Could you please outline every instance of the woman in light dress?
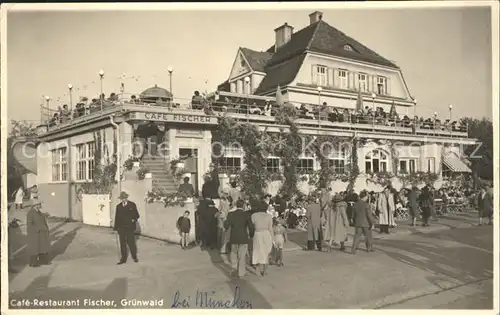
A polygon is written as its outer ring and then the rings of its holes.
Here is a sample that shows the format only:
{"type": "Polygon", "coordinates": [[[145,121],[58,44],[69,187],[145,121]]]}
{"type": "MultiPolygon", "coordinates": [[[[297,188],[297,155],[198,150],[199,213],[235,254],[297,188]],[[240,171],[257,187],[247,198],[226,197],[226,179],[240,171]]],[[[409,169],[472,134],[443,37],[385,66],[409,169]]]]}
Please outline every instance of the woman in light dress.
{"type": "Polygon", "coordinates": [[[347,241],[349,224],[349,220],[347,216],[347,203],[344,199],[342,195],[336,194],[333,198],[331,205],[325,213],[326,217],[326,237],[325,239],[329,241],[328,245],[330,250],[331,250],[334,244],[340,244],[340,250],[343,251],[345,250],[345,242],[347,241]]]}
{"type": "Polygon", "coordinates": [[[17,209],[21,209],[23,205],[23,201],[25,193],[24,194],[24,190],[22,186],[20,186],[14,193],[13,195],[15,198],[14,202],[16,210],[17,209]]]}
{"type": "Polygon", "coordinates": [[[251,220],[253,224],[254,228],[253,244],[252,253],[252,264],[260,266],[260,272],[261,276],[266,275],[267,266],[269,263],[269,256],[271,252],[273,245],[274,234],[272,216],[265,212],[268,210],[262,207],[251,215],[251,220]]]}

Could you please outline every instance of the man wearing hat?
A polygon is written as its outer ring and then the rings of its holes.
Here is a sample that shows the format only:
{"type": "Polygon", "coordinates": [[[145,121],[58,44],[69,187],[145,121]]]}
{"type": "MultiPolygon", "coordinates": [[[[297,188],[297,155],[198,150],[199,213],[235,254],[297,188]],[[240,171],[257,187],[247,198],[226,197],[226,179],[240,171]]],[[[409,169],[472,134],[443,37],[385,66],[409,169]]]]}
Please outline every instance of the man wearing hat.
{"type": "Polygon", "coordinates": [[[30,209],[27,214],[27,250],[30,256],[29,265],[31,267],[37,267],[41,265],[46,265],[50,264],[48,253],[50,249],[49,230],[45,216],[41,212],[41,201],[37,199],[33,199],[29,201],[30,209]]]}
{"type": "Polygon", "coordinates": [[[131,255],[134,261],[138,263],[136,241],[135,234],[136,226],[139,218],[139,214],[135,203],[128,200],[129,195],[125,192],[121,191],[119,198],[121,201],[116,207],[114,226],[114,230],[118,231],[121,254],[121,258],[117,265],[126,263],[128,256],[127,245],[130,250],[131,255]]]}

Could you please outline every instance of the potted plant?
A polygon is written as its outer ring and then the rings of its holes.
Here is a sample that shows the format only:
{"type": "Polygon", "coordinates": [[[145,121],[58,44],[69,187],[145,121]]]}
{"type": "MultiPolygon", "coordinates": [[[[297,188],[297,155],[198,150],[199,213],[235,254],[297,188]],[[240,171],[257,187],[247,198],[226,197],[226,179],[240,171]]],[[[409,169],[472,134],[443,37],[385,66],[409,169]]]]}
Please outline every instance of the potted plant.
{"type": "Polygon", "coordinates": [[[135,167],[139,167],[139,159],[135,157],[131,156],[130,155],[124,163],[124,167],[129,171],[133,169],[135,167]]]}
{"type": "Polygon", "coordinates": [[[150,171],[147,167],[143,166],[142,166],[136,171],[139,180],[144,180],[142,179],[146,178],[146,174],[150,173],[150,171]]]}

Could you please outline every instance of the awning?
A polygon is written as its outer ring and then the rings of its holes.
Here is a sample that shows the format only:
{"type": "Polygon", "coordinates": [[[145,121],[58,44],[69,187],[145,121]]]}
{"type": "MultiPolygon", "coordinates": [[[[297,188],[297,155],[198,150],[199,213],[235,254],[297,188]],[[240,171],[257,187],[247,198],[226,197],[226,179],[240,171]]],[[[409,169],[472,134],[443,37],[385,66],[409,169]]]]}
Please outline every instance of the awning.
{"type": "Polygon", "coordinates": [[[471,173],[471,169],[462,161],[460,159],[457,155],[453,153],[448,153],[450,154],[445,155],[443,161],[443,162],[452,172],[457,173],[471,173]]]}

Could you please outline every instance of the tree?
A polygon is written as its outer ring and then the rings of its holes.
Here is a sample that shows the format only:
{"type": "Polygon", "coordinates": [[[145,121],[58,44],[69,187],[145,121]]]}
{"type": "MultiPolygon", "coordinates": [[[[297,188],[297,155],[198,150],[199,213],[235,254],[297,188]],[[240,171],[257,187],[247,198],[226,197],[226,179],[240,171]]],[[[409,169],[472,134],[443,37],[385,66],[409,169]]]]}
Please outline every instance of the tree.
{"type": "Polygon", "coordinates": [[[468,137],[478,139],[478,144],[476,145],[467,146],[464,151],[467,157],[471,162],[471,169],[476,183],[480,178],[486,180],[493,180],[493,125],[491,120],[487,118],[478,119],[476,118],[468,117],[463,119],[464,123],[468,124],[468,137]]]}
{"type": "Polygon", "coordinates": [[[7,182],[8,196],[10,197],[15,189],[24,184],[23,183],[22,177],[25,173],[25,169],[16,159],[12,147],[15,141],[26,137],[30,138],[36,136],[36,128],[33,124],[26,121],[21,121],[11,120],[11,129],[7,138],[7,182]]]}

